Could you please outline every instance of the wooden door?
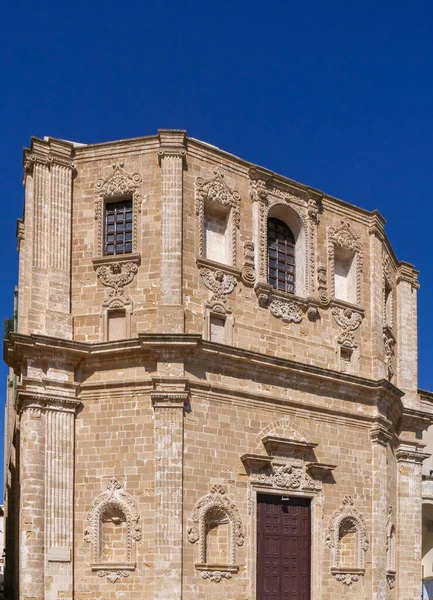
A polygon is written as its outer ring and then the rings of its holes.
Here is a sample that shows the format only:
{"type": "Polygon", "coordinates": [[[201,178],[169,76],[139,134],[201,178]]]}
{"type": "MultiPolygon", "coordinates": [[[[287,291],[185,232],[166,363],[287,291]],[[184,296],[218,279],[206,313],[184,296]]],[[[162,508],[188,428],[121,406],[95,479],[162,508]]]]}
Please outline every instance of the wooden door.
{"type": "Polygon", "coordinates": [[[310,499],[283,496],[263,495],[258,495],[257,512],[257,600],[310,600],[310,582],[311,530],[310,499]]]}

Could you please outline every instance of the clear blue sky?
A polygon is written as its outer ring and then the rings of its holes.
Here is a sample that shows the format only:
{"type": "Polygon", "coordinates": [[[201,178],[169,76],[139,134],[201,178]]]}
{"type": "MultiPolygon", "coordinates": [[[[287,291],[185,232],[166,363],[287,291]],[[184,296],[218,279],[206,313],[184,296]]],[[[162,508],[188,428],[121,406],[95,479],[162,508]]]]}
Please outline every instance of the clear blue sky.
{"type": "Polygon", "coordinates": [[[429,0],[375,0],[245,1],[103,0],[65,2],[17,0],[3,3],[0,42],[1,92],[0,103],[0,180],[2,195],[2,265],[0,311],[2,320],[13,313],[13,289],[17,279],[15,224],[23,209],[21,153],[32,137],[51,136],[88,143],[153,134],[160,128],[184,128],[192,135],[289,177],[366,208],[379,210],[387,220],[386,230],[398,257],[414,264],[421,271],[419,300],[420,386],[433,390],[433,371],[431,363],[433,269],[431,248],[433,129],[433,3],[429,0]]]}

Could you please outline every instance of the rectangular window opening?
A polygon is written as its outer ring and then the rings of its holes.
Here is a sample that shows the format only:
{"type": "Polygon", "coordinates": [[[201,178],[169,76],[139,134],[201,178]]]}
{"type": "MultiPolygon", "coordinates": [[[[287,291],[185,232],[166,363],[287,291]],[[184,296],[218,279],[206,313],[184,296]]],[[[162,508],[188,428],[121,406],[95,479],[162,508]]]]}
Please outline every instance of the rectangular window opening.
{"type": "Polygon", "coordinates": [[[105,204],[104,233],[104,255],[115,255],[128,253],[132,253],[132,199],[123,199],[115,202],[110,201],[105,204]]]}

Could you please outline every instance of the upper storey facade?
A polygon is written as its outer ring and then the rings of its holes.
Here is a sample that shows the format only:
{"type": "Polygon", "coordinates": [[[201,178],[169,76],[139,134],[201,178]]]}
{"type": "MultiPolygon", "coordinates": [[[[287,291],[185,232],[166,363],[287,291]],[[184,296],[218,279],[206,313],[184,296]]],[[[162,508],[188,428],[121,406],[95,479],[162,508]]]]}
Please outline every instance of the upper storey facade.
{"type": "Polygon", "coordinates": [[[18,334],[36,333],[81,342],[99,342],[135,338],[140,334],[167,333],[199,334],[211,341],[374,380],[388,379],[403,391],[408,404],[417,404],[417,273],[411,265],[397,260],[384,233],[384,218],[376,211],[368,212],[249,163],[176,130],[162,130],[155,136],[86,146],[52,139],[32,139],[31,148],[24,153],[25,181],[25,212],[18,226],[20,261],[18,313],[18,334]]]}

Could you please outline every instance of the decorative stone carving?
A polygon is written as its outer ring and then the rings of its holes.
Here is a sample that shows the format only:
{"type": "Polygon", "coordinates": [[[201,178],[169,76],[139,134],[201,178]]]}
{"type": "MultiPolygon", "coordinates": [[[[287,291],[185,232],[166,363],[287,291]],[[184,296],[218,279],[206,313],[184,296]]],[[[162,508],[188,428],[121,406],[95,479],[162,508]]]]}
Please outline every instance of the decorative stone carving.
{"type": "Polygon", "coordinates": [[[273,287],[268,284],[263,282],[259,282],[254,285],[254,290],[258,298],[259,306],[263,308],[267,307],[273,292],[273,287]]]}
{"type": "Polygon", "coordinates": [[[389,506],[388,511],[387,524],[386,551],[387,559],[386,563],[387,565],[386,576],[389,588],[394,589],[396,577],[396,533],[393,510],[392,506],[389,506]]]}
{"type": "Polygon", "coordinates": [[[327,270],[325,265],[319,265],[317,269],[318,294],[320,303],[324,306],[328,306],[330,302],[327,279],[327,270]]]}
{"type": "Polygon", "coordinates": [[[275,462],[262,468],[257,477],[257,481],[261,484],[277,488],[297,490],[313,490],[320,489],[315,482],[305,470],[303,462],[298,462],[293,461],[283,464],[275,462]]]}
{"type": "Polygon", "coordinates": [[[207,179],[199,176],[196,180],[196,195],[195,199],[196,205],[196,214],[198,218],[199,230],[199,257],[204,257],[205,252],[204,245],[204,230],[205,202],[208,201],[228,207],[232,212],[232,224],[231,228],[232,250],[232,265],[236,266],[237,260],[237,233],[240,223],[240,194],[235,190],[231,189],[225,180],[224,170],[218,166],[214,171],[214,177],[207,179]]]}
{"type": "Polygon", "coordinates": [[[355,235],[351,230],[349,221],[341,221],[341,225],[337,228],[330,227],[328,231],[328,256],[330,264],[332,292],[332,296],[335,296],[335,267],[334,250],[336,246],[350,251],[354,253],[356,258],[356,301],[359,306],[361,302],[362,273],[363,263],[362,243],[360,237],[355,235]]]}
{"type": "Polygon", "coordinates": [[[364,553],[369,549],[369,540],[366,526],[363,517],[359,511],[354,508],[353,498],[349,495],[346,495],[343,500],[341,508],[335,511],[328,525],[328,533],[326,539],[326,543],[332,554],[332,564],[331,571],[338,581],[340,581],[349,586],[354,582],[358,581],[360,576],[365,573],[364,562],[364,553]],[[343,526],[349,524],[356,529],[356,543],[354,564],[349,567],[344,567],[341,565],[340,546],[340,532],[343,526]]]}
{"type": "MultiPolygon", "coordinates": [[[[193,525],[188,528],[187,532],[188,538],[191,543],[199,543],[199,561],[200,565],[206,565],[206,544],[207,526],[209,515],[216,511],[224,513],[229,521],[231,533],[230,538],[230,565],[217,565],[218,570],[213,572],[224,572],[231,573],[236,564],[236,548],[243,545],[244,541],[243,527],[241,517],[235,504],[226,496],[224,488],[220,485],[213,485],[210,492],[199,500],[194,507],[191,517],[193,525]]],[[[215,579],[209,575],[204,578],[215,579]]],[[[218,581],[223,577],[229,578],[222,574],[218,581]]],[[[203,572],[207,572],[206,568],[203,572]]]]}
{"type": "Polygon", "coordinates": [[[337,342],[344,347],[352,350],[358,347],[353,333],[360,325],[362,321],[362,314],[355,311],[349,308],[345,308],[336,306],[332,306],[332,313],[337,323],[343,330],[339,335],[337,339],[337,342]]]}
{"type": "Polygon", "coordinates": [[[208,579],[212,581],[217,583],[221,581],[221,579],[225,578],[226,579],[230,579],[232,576],[231,572],[219,571],[202,571],[200,576],[204,579],[208,579]]]}
{"type": "Polygon", "coordinates": [[[249,286],[254,284],[256,280],[256,275],[254,259],[254,243],[249,240],[245,241],[243,246],[244,252],[244,262],[242,270],[241,278],[244,284],[249,286]]]}
{"type": "Polygon", "coordinates": [[[216,312],[226,312],[226,295],[230,294],[237,285],[237,280],[233,275],[228,274],[221,270],[213,270],[207,267],[200,267],[199,270],[201,276],[207,288],[211,290],[213,294],[207,305],[216,310],[216,312]],[[217,311],[215,304],[220,306],[220,311],[217,311]]]}
{"type": "Polygon", "coordinates": [[[391,382],[396,372],[395,362],[396,362],[395,352],[395,348],[396,342],[394,337],[389,327],[384,327],[383,332],[383,338],[384,342],[385,352],[387,371],[387,377],[391,382]]]}
{"type": "MultiPolygon", "coordinates": [[[[107,485],[106,490],[99,495],[94,501],[92,505],[92,509],[87,518],[88,524],[84,533],[84,538],[86,542],[92,544],[92,562],[98,564],[98,566],[102,563],[101,556],[100,522],[105,510],[112,508],[116,508],[123,514],[127,525],[127,538],[126,559],[127,563],[132,563],[134,551],[133,543],[141,539],[141,532],[140,517],[135,500],[125,491],[117,480],[111,479],[107,485]]],[[[117,571],[119,570],[109,568],[108,571],[117,571]]],[[[105,572],[107,569],[99,569],[105,572]]],[[[111,563],[107,563],[108,568],[111,563]]],[[[127,575],[120,575],[124,577],[127,575]]]]}
{"type": "Polygon", "coordinates": [[[104,179],[103,178],[96,180],[95,189],[97,196],[94,205],[96,225],[96,244],[95,255],[99,256],[103,254],[103,221],[104,201],[108,198],[120,197],[130,195],[132,199],[133,226],[132,227],[132,248],[133,252],[137,252],[138,244],[138,216],[141,212],[142,199],[141,188],[142,178],[139,173],[128,174],[124,169],[124,162],[120,161],[112,164],[112,171],[108,177],[104,179]]]}
{"type": "Polygon", "coordinates": [[[118,579],[125,578],[129,577],[129,572],[124,570],[112,570],[104,571],[106,570],[101,570],[97,572],[97,573],[99,577],[104,577],[104,576],[113,583],[117,581],[118,579]]]}
{"type": "Polygon", "coordinates": [[[112,262],[96,267],[96,273],[104,286],[111,288],[107,302],[109,302],[112,307],[121,306],[128,301],[125,297],[124,290],[123,288],[130,283],[131,283],[138,270],[138,267],[136,263],[127,261],[129,262],[112,262]],[[113,303],[114,299],[118,301],[118,304],[113,303]]]}
{"type": "Polygon", "coordinates": [[[302,320],[302,311],[299,305],[292,301],[273,300],[270,305],[270,309],[272,314],[277,318],[281,318],[284,323],[300,323],[302,320]]]}

